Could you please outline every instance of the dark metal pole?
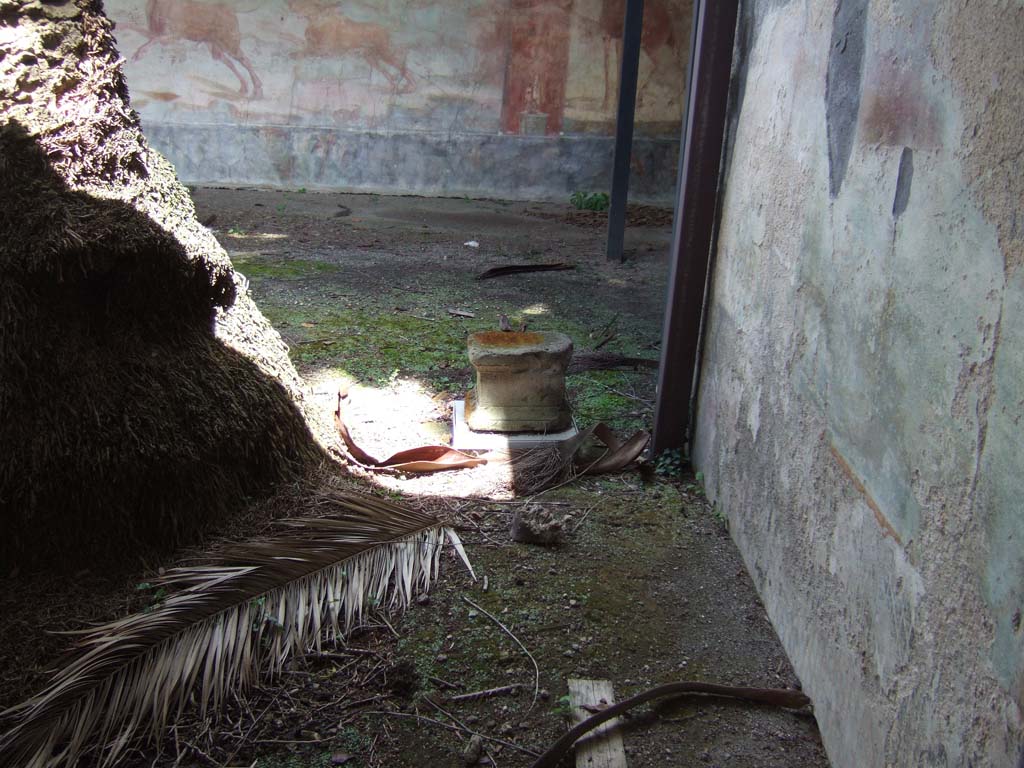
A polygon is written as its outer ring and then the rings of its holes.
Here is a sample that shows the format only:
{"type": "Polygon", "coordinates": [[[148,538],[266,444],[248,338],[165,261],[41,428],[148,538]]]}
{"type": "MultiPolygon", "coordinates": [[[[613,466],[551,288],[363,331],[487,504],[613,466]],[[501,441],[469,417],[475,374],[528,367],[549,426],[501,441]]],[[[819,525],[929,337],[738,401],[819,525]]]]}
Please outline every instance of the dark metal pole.
{"type": "Polygon", "coordinates": [[[643,16],[643,0],[627,0],[625,9],[616,129],[606,251],[608,260],[624,260],[624,234],[629,181],[631,149],[633,133],[643,16]]]}
{"type": "Polygon", "coordinates": [[[653,441],[654,454],[682,447],[687,442],[692,398],[698,363],[698,352],[719,190],[722,153],[725,137],[729,84],[739,0],[696,0],[687,91],[687,108],[683,129],[672,251],[673,255],[664,323],[653,441]]]}

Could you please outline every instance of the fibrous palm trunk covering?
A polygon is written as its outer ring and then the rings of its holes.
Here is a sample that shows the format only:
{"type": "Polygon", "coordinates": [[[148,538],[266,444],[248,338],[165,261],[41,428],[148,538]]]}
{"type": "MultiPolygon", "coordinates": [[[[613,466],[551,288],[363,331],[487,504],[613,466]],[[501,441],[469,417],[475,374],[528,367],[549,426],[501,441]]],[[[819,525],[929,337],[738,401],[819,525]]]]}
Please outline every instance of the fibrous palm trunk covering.
{"type": "Polygon", "coordinates": [[[329,439],[329,427],[319,431],[281,338],[260,313],[220,244],[196,219],[193,203],[168,162],[148,145],[132,108],[110,24],[97,0],[0,0],[0,574],[19,564],[76,569],[103,559],[124,562],[126,553],[191,543],[202,529],[324,460],[315,436],[329,439]]]}

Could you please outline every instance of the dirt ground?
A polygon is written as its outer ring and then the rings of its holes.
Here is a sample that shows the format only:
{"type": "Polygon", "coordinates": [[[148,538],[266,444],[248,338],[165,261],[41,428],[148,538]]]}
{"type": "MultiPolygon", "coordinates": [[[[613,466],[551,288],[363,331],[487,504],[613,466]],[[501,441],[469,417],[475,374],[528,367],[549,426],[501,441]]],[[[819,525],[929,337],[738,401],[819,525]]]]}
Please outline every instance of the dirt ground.
{"type": "MultiPolygon", "coordinates": [[[[700,479],[679,471],[678,456],[667,455],[616,475],[579,479],[533,498],[515,497],[507,464],[420,477],[383,476],[375,482],[386,493],[432,511],[458,529],[478,578],[474,581],[452,553],[444,559],[440,583],[400,617],[374,621],[356,632],[349,645],[293,661],[283,678],[232,703],[218,720],[185,719],[157,749],[134,753],[122,765],[241,766],[283,768],[463,765],[470,731],[486,737],[479,765],[526,766],[566,730],[568,678],[608,678],[620,699],[664,682],[695,680],[750,686],[799,686],[721,519],[702,497],[700,479]],[[529,507],[565,519],[563,544],[550,548],[513,543],[508,532],[516,511],[529,507]],[[459,702],[458,695],[508,687],[501,693],[459,702]]],[[[568,332],[578,350],[657,359],[671,223],[663,211],[634,210],[624,265],[604,260],[601,219],[560,205],[495,201],[202,189],[194,193],[201,219],[215,232],[251,285],[258,304],[284,337],[318,404],[332,410],[339,388],[349,389],[348,423],[357,442],[378,457],[419,444],[447,441],[451,404],[472,384],[464,351],[467,332],[497,328],[502,313],[517,327],[568,332]],[[571,270],[476,280],[490,266],[564,261],[571,270]]],[[[628,764],[632,766],[828,766],[812,715],[705,697],[691,697],[634,712],[623,724],[628,764]]],[[[0,598],[6,637],[0,665],[0,710],[43,679],[62,642],[43,632],[113,618],[141,604],[134,585],[162,563],[148,563],[116,578],[84,573],[70,585],[27,574],[4,577],[0,598]]],[[[651,425],[655,380],[653,369],[586,371],[567,379],[575,417],[582,427],[602,420],[624,435],[651,425]]],[[[287,495],[253,507],[253,527],[289,503],[287,495]]]]}

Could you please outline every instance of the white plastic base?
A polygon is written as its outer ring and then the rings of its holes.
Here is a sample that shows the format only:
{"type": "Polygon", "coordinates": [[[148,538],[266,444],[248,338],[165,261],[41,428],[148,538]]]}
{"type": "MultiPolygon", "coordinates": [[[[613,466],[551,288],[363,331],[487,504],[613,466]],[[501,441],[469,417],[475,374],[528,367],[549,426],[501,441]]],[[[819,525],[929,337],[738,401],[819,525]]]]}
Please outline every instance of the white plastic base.
{"type": "Polygon", "coordinates": [[[463,451],[521,451],[544,445],[560,444],[577,436],[579,431],[574,422],[569,429],[555,433],[512,433],[478,432],[471,430],[465,420],[464,401],[458,400],[453,403],[453,424],[452,447],[463,451]]]}

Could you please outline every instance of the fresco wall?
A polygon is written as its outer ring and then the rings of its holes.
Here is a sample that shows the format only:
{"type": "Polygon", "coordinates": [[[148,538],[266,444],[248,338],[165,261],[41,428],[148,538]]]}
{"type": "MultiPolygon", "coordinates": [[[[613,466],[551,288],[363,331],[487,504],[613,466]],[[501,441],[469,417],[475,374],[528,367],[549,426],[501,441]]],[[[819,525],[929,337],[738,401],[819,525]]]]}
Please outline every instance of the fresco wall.
{"type": "Polygon", "coordinates": [[[753,0],[742,3],[733,87],[732,122],[698,399],[693,458],[710,498],[723,514],[808,696],[833,768],[1024,768],[1024,245],[1024,158],[1020,142],[1024,97],[1024,3],[902,0],[753,0]]]}
{"type": "MultiPolygon", "coordinates": [[[[224,0],[109,0],[106,4],[124,58],[133,102],[153,143],[168,155],[186,181],[416,192],[561,198],[575,189],[607,189],[614,126],[625,0],[349,0],[224,0]]],[[[640,66],[633,187],[639,198],[669,199],[674,181],[689,39],[691,0],[647,0],[640,66]]]]}

